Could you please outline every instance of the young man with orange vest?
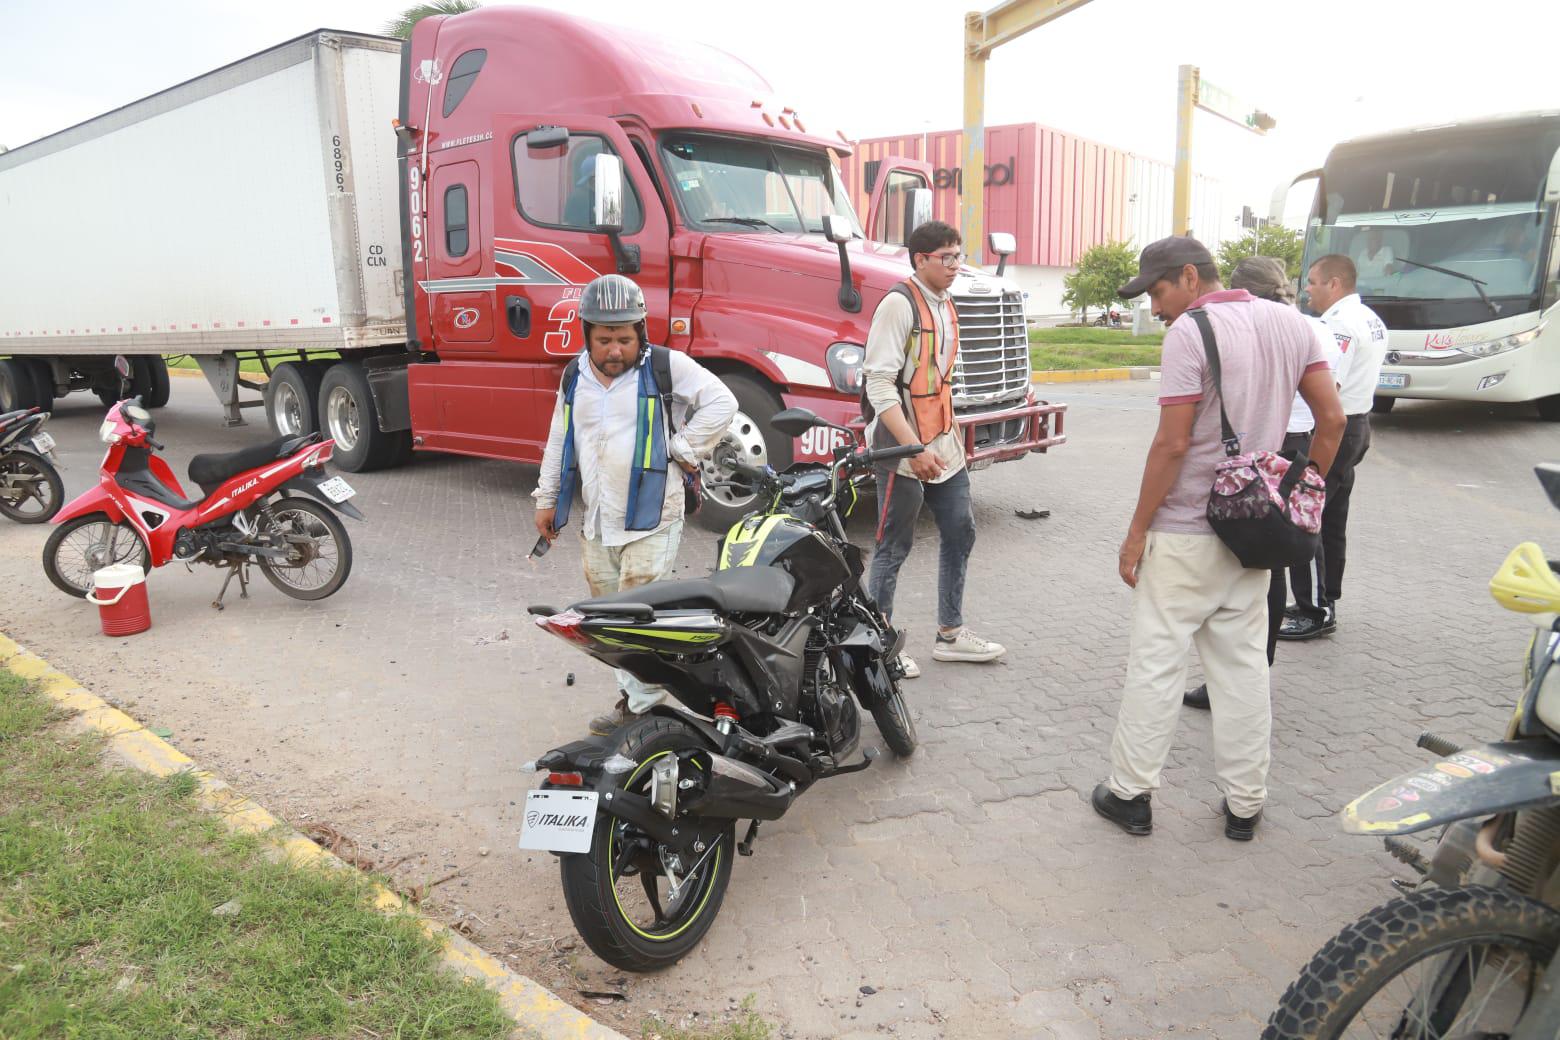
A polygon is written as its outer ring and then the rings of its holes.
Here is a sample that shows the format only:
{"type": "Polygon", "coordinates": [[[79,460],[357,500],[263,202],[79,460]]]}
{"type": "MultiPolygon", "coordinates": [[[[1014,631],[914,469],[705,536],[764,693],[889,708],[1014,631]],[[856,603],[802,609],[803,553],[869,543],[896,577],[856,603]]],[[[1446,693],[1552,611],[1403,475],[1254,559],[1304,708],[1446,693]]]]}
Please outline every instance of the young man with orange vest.
{"type": "MultiPolygon", "coordinates": [[[[930,221],[914,229],[907,242],[914,275],[893,288],[876,308],[868,335],[863,370],[870,423],[866,434],[873,448],[921,443],[926,450],[893,466],[880,466],[876,474],[881,508],[868,588],[886,615],[891,615],[898,573],[912,549],[915,525],[923,502],[931,509],[939,531],[938,632],[933,649],[933,659],[948,662],[987,662],[1004,655],[1005,647],[977,636],[962,624],[962,601],[969,556],[976,537],[968,471],[952,405],[951,381],[958,350],[957,315],[949,293],[963,259],[960,232],[944,222],[930,221]]],[[[899,659],[906,679],[919,675],[919,668],[907,654],[899,659]]]]}

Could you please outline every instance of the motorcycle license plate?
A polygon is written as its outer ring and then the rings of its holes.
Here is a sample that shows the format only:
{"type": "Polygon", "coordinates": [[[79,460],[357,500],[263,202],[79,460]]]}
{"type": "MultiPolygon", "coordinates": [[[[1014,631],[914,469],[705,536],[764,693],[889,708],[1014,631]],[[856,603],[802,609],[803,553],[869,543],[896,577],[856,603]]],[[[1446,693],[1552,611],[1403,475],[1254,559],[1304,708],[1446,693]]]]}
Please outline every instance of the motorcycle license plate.
{"type": "Polygon", "coordinates": [[[46,454],[51,451],[55,446],[55,441],[48,433],[40,433],[32,439],[32,444],[37,452],[46,454]]]}
{"type": "Polygon", "coordinates": [[[1378,388],[1405,388],[1408,383],[1408,376],[1405,374],[1383,373],[1378,376],[1378,388]]]}
{"type": "Polygon", "coordinates": [[[334,477],[322,482],[319,486],[320,491],[333,502],[338,503],[345,501],[355,494],[355,490],[343,479],[339,477],[334,477]]]}
{"type": "Polygon", "coordinates": [[[598,792],[551,789],[528,791],[518,848],[558,852],[584,853],[589,851],[596,815],[598,792]]]}

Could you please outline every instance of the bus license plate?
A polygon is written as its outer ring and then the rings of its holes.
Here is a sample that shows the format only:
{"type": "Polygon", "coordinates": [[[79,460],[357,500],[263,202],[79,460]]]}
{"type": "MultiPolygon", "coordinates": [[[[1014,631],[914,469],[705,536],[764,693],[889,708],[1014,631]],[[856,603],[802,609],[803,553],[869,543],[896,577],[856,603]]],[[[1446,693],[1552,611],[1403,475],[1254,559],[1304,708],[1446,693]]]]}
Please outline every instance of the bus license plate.
{"type": "Polygon", "coordinates": [[[55,446],[55,441],[48,433],[40,433],[32,439],[32,444],[35,450],[41,454],[48,454],[55,446]]]}
{"type": "Polygon", "coordinates": [[[1405,388],[1408,384],[1408,377],[1406,374],[1384,373],[1380,373],[1378,381],[1378,387],[1396,389],[1405,388]]]}
{"type": "Polygon", "coordinates": [[[598,792],[549,789],[528,791],[518,848],[558,852],[584,853],[589,852],[595,823],[598,792]]]}
{"type": "Polygon", "coordinates": [[[339,503],[347,500],[355,494],[355,490],[343,479],[339,477],[334,477],[322,482],[319,486],[320,491],[334,503],[339,503]]]}

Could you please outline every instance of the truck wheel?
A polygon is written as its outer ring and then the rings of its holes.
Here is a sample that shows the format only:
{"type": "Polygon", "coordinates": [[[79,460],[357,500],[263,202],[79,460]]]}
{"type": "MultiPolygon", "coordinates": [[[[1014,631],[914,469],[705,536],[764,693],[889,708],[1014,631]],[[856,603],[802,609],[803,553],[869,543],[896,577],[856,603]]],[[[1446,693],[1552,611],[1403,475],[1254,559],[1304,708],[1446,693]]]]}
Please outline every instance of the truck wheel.
{"type": "MultiPolygon", "coordinates": [[[[737,409],[725,438],[703,465],[702,474],[705,482],[728,479],[730,460],[738,460],[752,466],[770,465],[777,471],[784,471],[793,464],[792,439],[774,430],[769,423],[781,409],[779,397],[768,384],[752,376],[734,375],[722,378],[737,400],[737,409]]],[[[700,526],[722,533],[757,506],[756,496],[728,489],[706,489],[697,518],[700,526]]]]}
{"type": "Polygon", "coordinates": [[[30,408],[35,404],[36,389],[33,374],[26,359],[14,358],[0,361],[0,412],[4,412],[30,408]]]}
{"type": "Polygon", "coordinates": [[[318,409],[321,398],[321,388],[326,369],[312,363],[287,362],[277,366],[272,372],[264,393],[266,418],[271,429],[277,436],[297,436],[314,432],[320,429],[319,413],[318,409]]]}
{"type": "Polygon", "coordinates": [[[1538,416],[1541,420],[1552,422],[1560,422],[1560,393],[1537,399],[1535,403],[1538,416]]]}
{"type": "Polygon", "coordinates": [[[48,362],[40,359],[22,359],[22,364],[30,369],[33,376],[35,389],[34,404],[45,411],[52,411],[55,401],[53,371],[48,362]]]}
{"type": "Polygon", "coordinates": [[[1397,398],[1378,395],[1374,397],[1371,409],[1372,413],[1377,414],[1387,414],[1391,412],[1397,403],[1397,398]]]}
{"type": "Polygon", "coordinates": [[[142,396],[142,405],[149,409],[161,408],[167,405],[171,396],[171,383],[166,361],[160,356],[150,356],[138,359],[136,374],[139,382],[143,385],[142,396]]]}
{"type": "Polygon", "coordinates": [[[366,375],[358,362],[343,360],[330,367],[322,380],[318,399],[321,431],[336,442],[332,460],[338,468],[350,472],[361,472],[393,466],[404,460],[410,447],[410,431],[385,432],[380,429],[376,409],[366,375]]]}

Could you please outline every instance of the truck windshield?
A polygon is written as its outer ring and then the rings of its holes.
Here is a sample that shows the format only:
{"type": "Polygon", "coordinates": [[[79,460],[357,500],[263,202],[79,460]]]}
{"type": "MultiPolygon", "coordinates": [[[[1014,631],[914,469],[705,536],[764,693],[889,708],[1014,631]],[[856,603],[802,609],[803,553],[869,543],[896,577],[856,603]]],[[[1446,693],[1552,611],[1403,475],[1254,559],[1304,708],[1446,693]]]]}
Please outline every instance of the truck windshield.
{"type": "Polygon", "coordinates": [[[1324,168],[1324,189],[1306,236],[1306,264],[1326,253],[1344,253],[1356,262],[1359,292],[1369,302],[1446,301],[1472,321],[1489,319],[1491,309],[1512,313],[1536,308],[1552,231],[1553,207],[1543,203],[1544,185],[1560,139],[1560,127],[1451,128],[1361,142],[1336,148],[1324,168]],[[1488,300],[1508,302],[1504,308],[1492,307],[1488,300]]]}
{"type": "Polygon", "coordinates": [[[683,215],[690,226],[707,231],[760,231],[770,233],[821,233],[823,216],[830,213],[846,220],[856,235],[863,235],[842,183],[825,153],[772,145],[764,140],[676,134],[662,139],[661,151],[683,215]]]}

